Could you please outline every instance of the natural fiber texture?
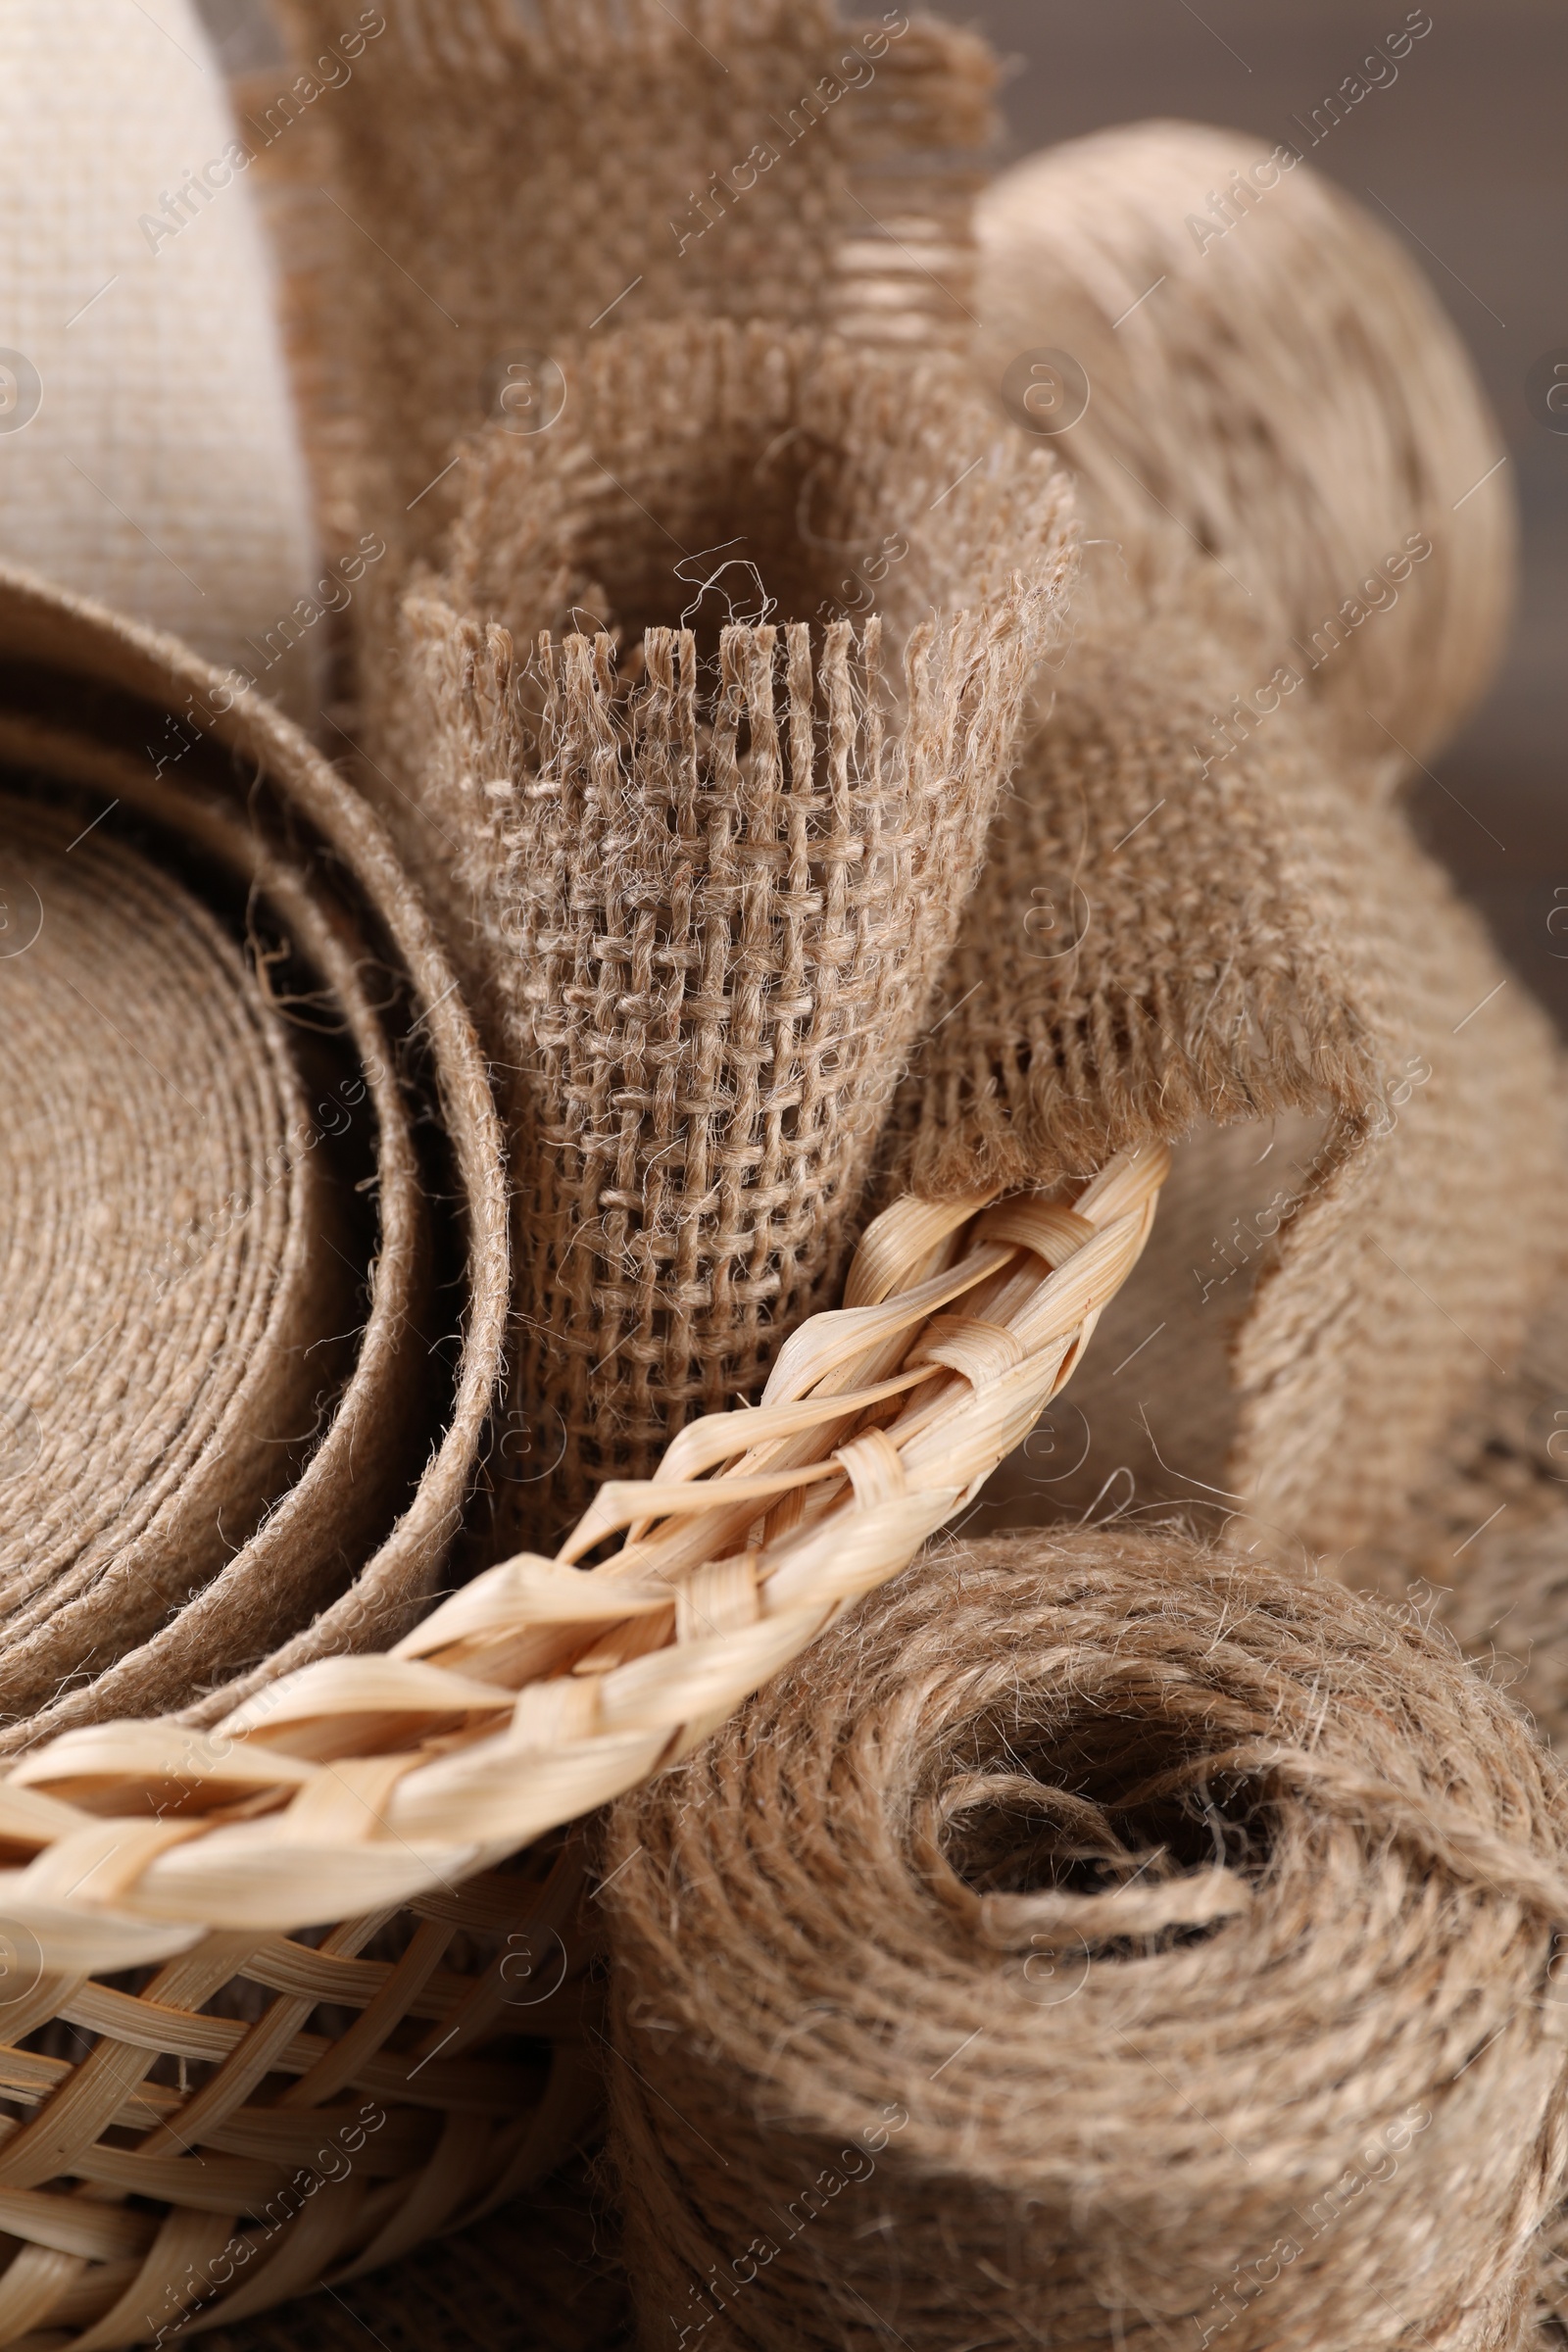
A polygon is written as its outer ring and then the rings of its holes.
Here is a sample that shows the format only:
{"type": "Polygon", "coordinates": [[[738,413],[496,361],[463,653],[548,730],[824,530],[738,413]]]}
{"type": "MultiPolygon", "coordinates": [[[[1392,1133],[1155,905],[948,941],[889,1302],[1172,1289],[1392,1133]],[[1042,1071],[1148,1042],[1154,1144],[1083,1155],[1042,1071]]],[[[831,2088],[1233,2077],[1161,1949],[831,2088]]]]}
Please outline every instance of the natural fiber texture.
{"type": "Polygon", "coordinates": [[[983,367],[1026,423],[1057,421],[1019,393],[1015,360],[1054,345],[1078,353],[1091,392],[1079,421],[1043,435],[1075,471],[1089,541],[1067,657],[1041,680],[1040,711],[946,976],[942,1017],[911,1067],[883,1153],[888,1185],[960,1194],[979,1181],[1046,1181],[1096,1165],[1107,1150],[1208,1123],[1294,1116],[1299,1123],[1224,1209],[1204,1196],[1213,1152],[1176,1159],[1173,1229],[1215,1217],[1182,1279],[1192,1311],[1226,1323],[1232,1363],[1195,1449],[1192,1355],[1180,1347],[1120,1362],[1177,1320],[1157,1307],[1107,1353],[1083,1475],[1055,1493],[1078,1511],[1115,1475],[1122,1504],[1183,1500],[1247,1517],[1280,1558],[1387,1541],[1457,1412],[1517,1349],[1532,1298],[1556,1262],[1562,1063],[1548,1030],[1390,803],[1411,760],[1474,698],[1505,613],[1509,528],[1491,423],[1460,348],[1418,275],[1365,218],[1298,166],[1201,254],[1182,220],[1181,188],[1239,148],[1230,136],[1154,123],[1079,144],[1020,168],[985,203],[983,367]],[[1494,1165],[1509,1168],[1510,1216],[1495,1217],[1494,1165]]]}
{"type": "MultiPolygon", "coordinates": [[[[1178,1170],[1178,1221],[1200,1245],[1177,1276],[1188,1317],[1227,1326],[1231,1379],[1209,1395],[1210,1433],[1199,1459],[1175,1432],[1192,1417],[1192,1359],[1184,1350],[1130,1365],[1096,1425],[1095,1486],[1063,1493],[1079,1510],[1120,1462],[1135,1467],[1138,1503],[1177,1495],[1244,1514],[1283,1558],[1301,1543],[1332,1553],[1387,1538],[1457,1414],[1517,1349],[1538,1287],[1556,1262],[1562,1140],[1560,1056],[1544,1017],[1502,970],[1481,927],[1320,712],[1290,709],[1207,772],[1193,739],[1234,656],[1216,623],[1200,632],[1200,582],[1185,595],[1074,648],[1002,816],[945,979],[943,1018],[912,1065],[885,1154],[895,1180],[937,1195],[977,1182],[1046,1181],[1150,1136],[1178,1137],[1197,1121],[1288,1120],[1254,1139],[1223,1222],[1205,1157],[1178,1170]],[[1493,1167],[1508,1167],[1510,1215],[1495,1216],[1493,1167]]],[[[1124,1330],[1107,1371],[1172,1317],[1162,1304],[1124,1330]]]]}
{"type": "MultiPolygon", "coordinates": [[[[980,201],[979,369],[1015,416],[1051,436],[1079,480],[1094,528],[1115,538],[1131,570],[1145,581],[1199,550],[1222,567],[1242,592],[1252,620],[1367,750],[1426,756],[1466,716],[1492,678],[1512,598],[1514,522],[1503,446],[1464,348],[1421,271],[1387,225],[1283,148],[1194,124],[1154,122],[1102,132],[1038,154],[1002,176],[980,201]],[[1430,539],[1437,558],[1388,579],[1383,569],[1415,533],[1430,539]],[[1045,345],[1068,355],[1087,379],[1087,409],[1069,424],[1083,388],[1075,377],[1058,387],[1045,345]]],[[[1263,683],[1266,671],[1233,673],[1216,708],[1263,683]]]]}
{"type": "Polygon", "coordinates": [[[1440,1471],[1380,1547],[1353,1555],[1347,1566],[1356,1582],[1437,1616],[1481,1667],[1530,1711],[1544,1741],[1562,1754],[1568,1742],[1568,1293],[1559,1282],[1540,1303],[1515,1374],[1490,1384],[1451,1432],[1440,1471]]]}
{"type": "Polygon", "coordinates": [[[18,1866],[0,1873],[3,1916],[46,1944],[54,1968],[115,1968],[187,1948],[206,1927],[263,1932],[393,1904],[505,1858],[632,1785],[694,1742],[820,1633],[850,1599],[901,1573],[929,1535],[964,1506],[1066,1380],[1148,1238],[1166,1162],[1157,1152],[1117,1159],[1072,1200],[899,1202],[868,1228],[846,1280],[846,1305],[803,1324],[781,1355],[760,1405],[707,1418],[681,1433],[653,1481],[608,1483],[555,1561],[524,1555],[475,1577],[384,1655],[325,1657],[255,1691],[203,1735],[166,1722],[127,1722],[72,1732],[24,1757],[0,1786],[0,1835],[18,1866]],[[575,1568],[619,1534],[626,1541],[587,1576],[575,1568]]]}
{"type": "Polygon", "coordinates": [[[580,1970],[562,1940],[577,1879],[577,1848],[536,1847],[518,1873],[471,1874],[639,1780],[701,1738],[858,1594],[900,1572],[928,1534],[967,1500],[1065,1379],[1147,1237],[1165,1163],[1156,1153],[1111,1166],[1073,1202],[901,1203],[866,1233],[839,1312],[813,1318],[794,1336],[761,1407],[695,1424],[666,1457],[659,1482],[607,1486],[560,1563],[524,1558],[492,1570],[453,1596],[388,1657],[328,1659],[262,1691],[204,1737],[165,1721],[76,1731],[26,1757],[0,1788],[0,1839],[18,1863],[0,1882],[19,1981],[0,2076],[20,2127],[0,2140],[0,2220],[23,2248],[0,2278],[0,2326],[79,2328],[73,2352],[110,2352],[199,2304],[199,2326],[246,2318],[321,2276],[347,2277],[500,2201],[558,2163],[591,2116],[580,1970]],[[388,2137],[355,2174],[368,2119],[332,2107],[346,2089],[393,2102],[388,2137]],[[62,2233],[59,2197],[34,2193],[52,2178],[94,2185],[88,2220],[62,2233]],[[315,1950],[277,1929],[360,1907],[315,1950]],[[490,2045],[509,2033],[561,2045],[501,2064],[490,2045]],[[624,1547],[586,1576],[569,1566],[623,1530],[624,1547]],[[60,2026],[100,2037],[84,2061],[61,2055],[60,2026]],[[150,1984],[95,1975],[165,1960],[150,1984]],[[310,2133],[276,2130],[278,2111],[310,2114],[310,2133]],[[385,1931],[374,1969],[351,1965],[385,1931]],[[178,2090],[156,2080],[178,2060],[178,2090]]]}
{"type": "MultiPolygon", "coordinates": [[[[139,1194],[99,1201],[52,1290],[34,1298],[24,1287],[48,1268],[38,1226],[7,1274],[8,1344],[65,1371],[101,1334],[101,1347],[52,1391],[18,1372],[15,1426],[43,1468],[62,1462],[85,1414],[102,1430],[123,1378],[122,1430],[154,1459],[77,1457],[66,1488],[46,1507],[58,1535],[85,1538],[43,1595],[60,1606],[7,1657],[17,1709],[7,1744],[125,1709],[224,1712],[270,1675],[327,1651],[394,1639],[425,1600],[461,1521],[496,1373],[507,1292],[505,1211],[496,1122],[472,1032],[418,902],[369,812],[272,710],[227,696],[213,672],[177,648],[13,575],[0,581],[0,756],[68,808],[37,944],[2,971],[60,1021],[49,926],[79,890],[129,812],[152,856],[174,860],[245,936],[252,979],[208,915],[171,883],[145,881],[67,978],[99,994],[100,1014],[69,998],[73,1030],[31,1080],[74,1084],[76,1108],[34,1130],[27,1163],[68,1208],[81,1158],[107,1189],[117,1163],[106,1107],[127,1101],[139,1194]],[[199,1045],[223,1010],[210,978],[176,985],[199,954],[242,998],[227,1023],[243,1022],[222,1073],[202,1068],[199,1045]],[[462,1318],[452,1379],[432,1378],[431,1276],[453,1281],[462,1318]],[[277,1107],[244,1120],[243,1021],[277,1107]],[[466,1224],[433,1254],[422,1189],[440,1184],[466,1224]],[[297,1358],[285,1416],[274,1392],[285,1343],[297,1350],[302,1298],[313,1350],[297,1358]],[[188,1397],[155,1366],[158,1330],[181,1350],[188,1397]],[[414,1120],[431,1127],[439,1105],[448,1144],[416,1149],[414,1120]],[[376,1215],[345,1217],[365,1177],[376,1186],[376,1215]],[[144,1252],[129,1252],[137,1218],[157,1224],[144,1252]],[[103,1395],[74,1385],[96,1362],[103,1395]]],[[[47,1569],[32,1526],[25,1557],[47,1569]]]]}
{"type": "Polygon", "coordinates": [[[423,1899],[388,1930],[386,1913],[343,1923],[314,1942],[275,1936],[215,1936],[163,1968],[106,1984],[38,1976],[36,1948],[11,1929],[6,2048],[0,2051],[0,2216],[16,2249],[0,2278],[0,2326],[8,2336],[89,2352],[165,2338],[200,2304],[191,2331],[243,2319],[333,2277],[338,2282],[394,2258],[430,2231],[470,2221],[548,2175],[593,2119],[599,2089],[585,2045],[598,2006],[580,1958],[570,1963],[560,1936],[582,1879],[571,1852],[423,1899]]]}
{"type": "MultiPolygon", "coordinates": [[[[0,84],[6,91],[6,139],[0,161],[0,318],[8,350],[0,354],[0,562],[32,568],[147,623],[174,630],[216,662],[250,662],[245,640],[272,629],[311,584],[312,539],[308,496],[272,309],[272,282],[212,45],[192,0],[158,0],[156,11],[108,0],[13,0],[0,18],[0,84]]],[[[285,674],[294,698],[307,699],[309,655],[301,654],[285,674]]]]}
{"type": "Polygon", "coordinates": [[[1031,669],[1056,629],[1072,542],[1058,476],[1047,453],[1004,441],[950,365],[884,362],[829,343],[718,323],[611,336],[590,356],[559,431],[523,439],[494,427],[460,466],[462,511],[446,571],[408,600],[397,700],[376,730],[387,815],[427,868],[502,1073],[518,1193],[518,1458],[533,1476],[509,1497],[522,1539],[553,1538],[605,1475],[646,1475],[690,1413],[757,1394],[787,1332],[836,1293],[876,1131],[954,933],[997,799],[1031,669]],[[552,637],[591,613],[615,635],[552,637]],[[871,614],[858,629],[844,613],[843,584],[871,614]]]}
{"type": "Polygon", "coordinates": [[[0,1708],[11,1731],[67,1688],[89,1685],[222,1569],[292,1481],[322,1404],[340,1384],[353,1283],[345,1221],[328,1167],[308,1149],[302,1080],[283,1022],[216,921],[186,889],[100,829],[79,840],[85,818],[9,799],[0,808],[7,923],[0,941],[0,1093],[7,1103],[0,1327],[0,1708]]]}
{"type": "Polygon", "coordinates": [[[1331,1587],[1284,1579],[1177,1541],[1105,1534],[956,1544],[859,1612],[688,1763],[615,1807],[600,1849],[612,1950],[613,2140],[629,2210],[628,2261],[650,2348],[693,2330],[730,2347],[1054,2345],[1231,2344],[1308,2352],[1330,2345],[1502,2348],[1529,2341],[1537,2232],[1560,2193],[1565,2164],[1563,2014],[1547,1970],[1568,1890],[1568,1796],[1519,1716],[1420,1624],[1331,1587]]]}
{"type": "MultiPolygon", "coordinates": [[[[908,344],[957,340],[966,332],[972,170],[953,168],[942,151],[974,148],[990,133],[993,60],[975,36],[894,10],[863,24],[844,24],[831,0],[696,0],[682,18],[650,0],[540,0],[525,13],[502,0],[388,0],[345,80],[336,0],[286,0],[298,65],[325,95],[308,122],[336,152],[317,228],[328,245],[335,297],[307,307],[331,340],[311,370],[331,441],[333,415],[355,416],[360,513],[409,552],[434,548],[454,508],[443,474],[460,436],[495,415],[509,382],[543,400],[551,380],[543,361],[569,368],[578,340],[605,328],[687,314],[765,318],[778,325],[850,323],[858,339],[908,344]]],[[[308,143],[292,126],[268,158],[274,181],[306,186],[308,143]]]]}

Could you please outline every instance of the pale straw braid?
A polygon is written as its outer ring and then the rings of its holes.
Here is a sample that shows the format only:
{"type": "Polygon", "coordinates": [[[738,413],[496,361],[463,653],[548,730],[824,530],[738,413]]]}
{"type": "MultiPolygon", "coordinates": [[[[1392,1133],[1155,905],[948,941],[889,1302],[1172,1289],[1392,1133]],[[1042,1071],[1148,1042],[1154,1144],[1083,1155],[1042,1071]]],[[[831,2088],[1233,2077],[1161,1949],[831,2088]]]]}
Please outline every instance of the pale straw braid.
{"type": "Polygon", "coordinates": [[[819,1633],[846,1602],[896,1576],[1023,1437],[1073,1369],[1104,1306],[1134,1266],[1149,1233],[1168,1157],[1154,1147],[1114,1159],[1074,1200],[983,1194],[940,1204],[907,1195],[870,1225],[853,1261],[844,1308],[812,1316],[785,1345],[760,1407],[707,1417],[676,1437],[653,1480],[607,1484],[555,1561],[523,1554],[479,1576],[385,1655],[320,1659],[249,1699],[210,1733],[135,1720],[72,1732],[21,1761],[0,1787],[0,1836],[33,1859],[0,1877],[0,1913],[38,1939],[51,1968],[113,1969],[184,1948],[205,1929],[268,1931],[390,1907],[508,1856],[684,1754],[819,1633]],[[618,1533],[622,1547],[587,1574],[573,1566],[618,1533]]]}

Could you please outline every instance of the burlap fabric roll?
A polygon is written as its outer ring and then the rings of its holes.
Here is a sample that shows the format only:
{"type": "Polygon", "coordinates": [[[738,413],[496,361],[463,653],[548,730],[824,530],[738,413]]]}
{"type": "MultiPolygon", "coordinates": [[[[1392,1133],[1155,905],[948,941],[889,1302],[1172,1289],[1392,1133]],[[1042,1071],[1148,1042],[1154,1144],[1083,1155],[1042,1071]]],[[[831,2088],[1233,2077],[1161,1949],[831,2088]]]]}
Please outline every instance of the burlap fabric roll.
{"type": "Polygon", "coordinates": [[[5,959],[9,1220],[5,1367],[6,1743],[110,1714],[219,1706],[304,1656],[394,1636],[427,1594],[461,1522],[497,1364],[507,1264],[497,1130],[472,1033],[419,903],[368,810],[271,709],[228,696],[214,672],[178,648],[12,574],[0,584],[0,753],[14,783],[5,822],[7,913],[16,950],[5,959]],[[430,1373],[456,1296],[450,1373],[430,1373]]]}
{"type": "Polygon", "coordinates": [[[1537,2234],[1562,2189],[1565,2057],[1553,1963],[1568,1843],[1562,1781],[1516,1713],[1414,1618],[1167,1539],[1113,1533],[956,1544],[856,1616],[687,1765],[615,1807],[601,1851],[613,1952],[613,2140],[629,2212],[628,2264],[647,2346],[696,2336],[733,2346],[986,2342],[1076,2346],[1215,2341],[1312,2352],[1327,2344],[1505,2347],[1533,2340],[1537,2234]]]}

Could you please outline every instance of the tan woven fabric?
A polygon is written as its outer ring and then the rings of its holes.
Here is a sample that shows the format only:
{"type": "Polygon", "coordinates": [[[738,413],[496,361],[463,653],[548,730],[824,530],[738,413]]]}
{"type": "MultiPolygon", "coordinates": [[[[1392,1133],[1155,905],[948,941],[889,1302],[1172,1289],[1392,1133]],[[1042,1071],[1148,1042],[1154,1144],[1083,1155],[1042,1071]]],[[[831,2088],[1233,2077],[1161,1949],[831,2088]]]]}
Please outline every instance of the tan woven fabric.
{"type": "Polygon", "coordinates": [[[1001,783],[1029,674],[1057,618],[1071,544],[1058,475],[1046,452],[1004,441],[953,367],[882,362],[836,345],[719,324],[632,332],[595,347],[575,381],[572,429],[521,440],[494,428],[460,468],[465,501],[447,572],[409,600],[399,674],[407,683],[376,740],[397,766],[387,811],[435,883],[505,1075],[517,1188],[521,1409],[530,1423],[515,1500],[574,1514],[609,1472],[646,1474],[688,1414],[755,1395],[786,1331],[835,1291],[873,1143],[907,1045],[952,938],[1001,783]],[[840,616],[845,550],[876,578],[876,614],[861,628],[840,616]],[[550,639],[573,614],[616,633],[550,639]]]}
{"type": "Polygon", "coordinates": [[[1562,1065],[1545,1025],[1397,814],[1396,788],[1484,682],[1506,612],[1512,526],[1492,425],[1461,348],[1419,276],[1365,217],[1296,165],[1201,242],[1185,220],[1257,159],[1237,135],[1153,123],[1081,142],[1019,166],[982,205],[981,367],[1005,406],[1064,456],[1083,501],[1088,547],[1070,652],[1040,685],[1041,715],[948,972],[945,1018],[912,1067],[884,1155],[891,1181],[958,1192],[979,1178],[1045,1181],[1142,1136],[1288,1113],[1298,1123],[1178,1154],[1162,1240],[1164,1288],[1131,1292],[1110,1320],[1088,1391],[1013,1470],[1004,1515],[1185,1501],[1208,1524],[1238,1512],[1280,1558],[1382,1542],[1432,1468],[1452,1416],[1517,1348],[1532,1298],[1555,1263],[1562,1065]],[[1509,1169],[1510,1215],[1495,1216],[1497,1167],[1509,1169]]]}
{"type": "Polygon", "coordinates": [[[1131,1293],[1105,1336],[1090,1460],[1058,1498],[1081,1509],[1123,1463],[1137,1483],[1115,1494],[1121,1506],[1180,1494],[1202,1510],[1243,1511],[1283,1557],[1299,1542],[1335,1555],[1389,1529],[1429,1471],[1453,1415],[1517,1349],[1539,1284],[1556,1261],[1561,1063],[1544,1018],[1506,977],[1476,920],[1409,834],[1372,761],[1347,750],[1328,713],[1289,708],[1208,773],[1194,739],[1246,640],[1232,609],[1200,635],[1197,612],[1217,603],[1195,577],[1180,600],[1078,639],[1002,818],[944,984],[945,1018],[912,1066],[899,1113],[911,1131],[891,1158],[899,1180],[955,1193],[973,1180],[1045,1181],[1152,1134],[1179,1137],[1197,1120],[1262,1120],[1297,1113],[1295,1126],[1250,1131],[1229,1199],[1212,1191],[1213,1152],[1177,1163],[1173,1226],[1191,1251],[1157,1301],[1131,1293]],[[1193,1361],[1174,1335],[1210,1330],[1231,1358],[1230,1382],[1211,1390],[1201,1452],[1192,1451],[1193,1361]],[[1109,1377],[1163,1320],[1172,1341],[1109,1377]],[[1508,1169],[1510,1215],[1494,1214],[1497,1168],[1508,1169]]]}
{"type": "MultiPolygon", "coordinates": [[[[456,437],[492,416],[532,423],[559,406],[558,368],[586,334],[684,314],[766,318],[776,324],[848,324],[858,338],[903,344],[959,340],[967,331],[968,202],[975,178],[943,151],[976,148],[990,130],[994,62],[974,36],[896,10],[845,24],[831,0],[697,0],[680,15],[652,0],[543,0],[525,13],[505,0],[388,0],[376,13],[386,28],[353,57],[350,81],[327,61],[341,27],[336,0],[286,0],[298,67],[334,88],[267,156],[274,186],[296,186],[317,223],[312,265],[332,294],[307,296],[301,315],[320,417],[358,420],[358,501],[367,518],[413,550],[433,548],[456,508],[447,469],[456,437]],[[321,204],[311,138],[336,155],[321,204]]],[[[260,80],[246,86],[251,111],[266,97],[260,80]]]]}

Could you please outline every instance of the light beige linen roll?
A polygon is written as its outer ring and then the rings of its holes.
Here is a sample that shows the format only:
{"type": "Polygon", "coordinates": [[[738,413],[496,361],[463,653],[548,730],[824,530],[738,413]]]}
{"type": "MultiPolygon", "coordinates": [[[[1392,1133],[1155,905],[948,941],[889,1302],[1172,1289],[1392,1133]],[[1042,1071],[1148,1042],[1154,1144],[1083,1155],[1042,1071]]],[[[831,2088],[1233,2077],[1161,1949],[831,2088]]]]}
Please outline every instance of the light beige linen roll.
{"type": "Polygon", "coordinates": [[[296,613],[316,574],[309,503],[274,314],[271,276],[249,183],[251,134],[238,141],[218,64],[191,0],[10,0],[0,14],[0,558],[180,636],[215,662],[238,664],[296,703],[304,697],[324,630],[296,613]],[[303,642],[270,672],[257,653],[292,613],[303,642]]]}

